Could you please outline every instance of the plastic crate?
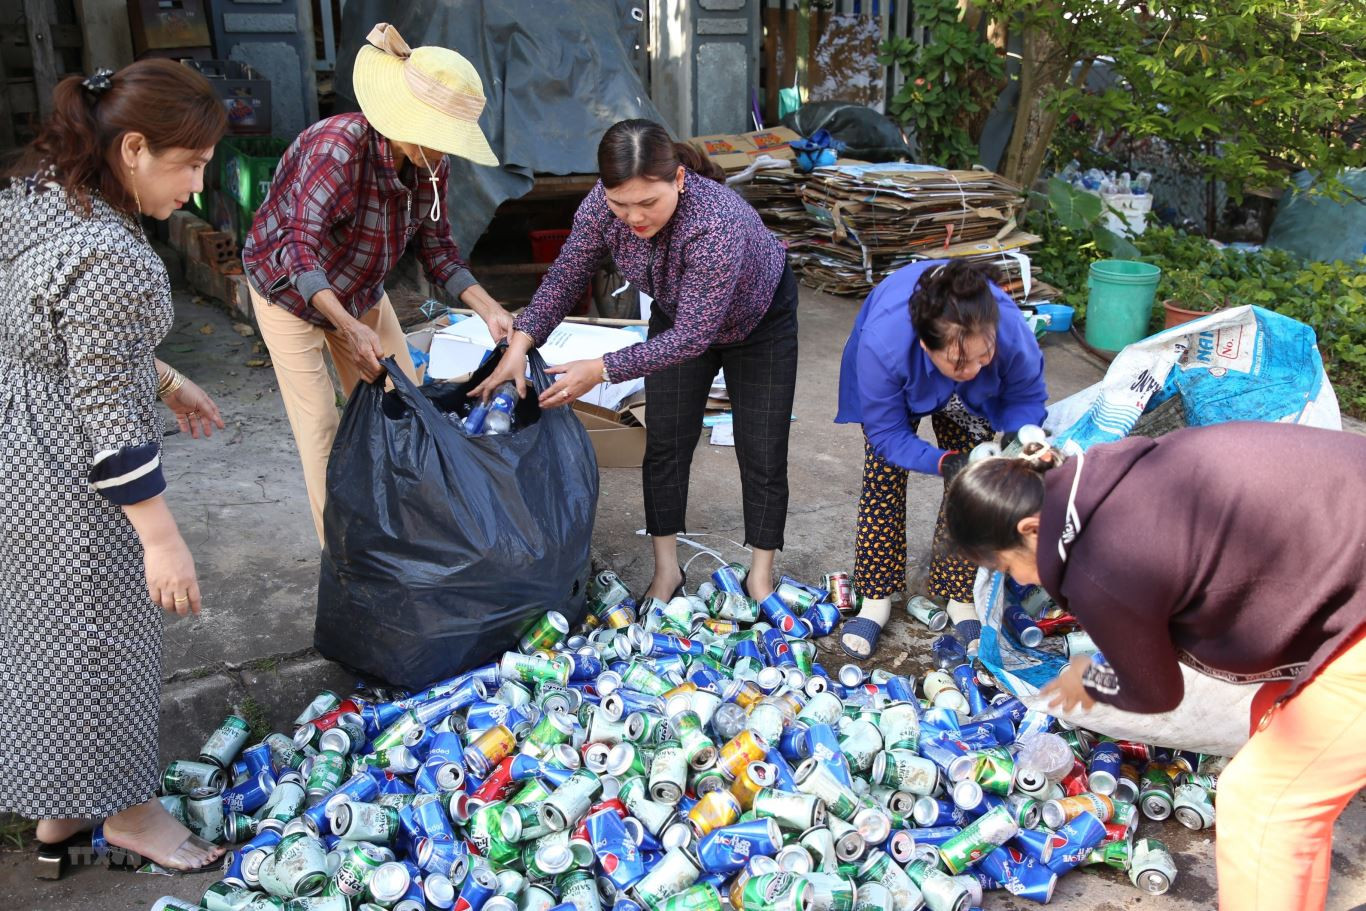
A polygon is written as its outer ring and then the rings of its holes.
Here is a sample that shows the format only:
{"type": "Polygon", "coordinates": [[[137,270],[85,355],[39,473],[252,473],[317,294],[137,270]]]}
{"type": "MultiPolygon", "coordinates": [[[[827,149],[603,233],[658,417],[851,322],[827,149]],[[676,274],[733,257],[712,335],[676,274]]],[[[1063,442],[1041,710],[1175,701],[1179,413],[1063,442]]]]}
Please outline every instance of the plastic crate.
{"type": "Polygon", "coordinates": [[[570,230],[564,229],[549,229],[547,230],[534,230],[529,232],[532,254],[532,262],[537,263],[550,263],[554,261],[570,235],[570,230]]]}
{"type": "Polygon", "coordinates": [[[233,197],[242,208],[253,215],[266,198],[273,177],[282,155],[289,145],[289,141],[273,137],[254,137],[228,136],[218,147],[223,159],[219,185],[224,193],[233,197]]]}

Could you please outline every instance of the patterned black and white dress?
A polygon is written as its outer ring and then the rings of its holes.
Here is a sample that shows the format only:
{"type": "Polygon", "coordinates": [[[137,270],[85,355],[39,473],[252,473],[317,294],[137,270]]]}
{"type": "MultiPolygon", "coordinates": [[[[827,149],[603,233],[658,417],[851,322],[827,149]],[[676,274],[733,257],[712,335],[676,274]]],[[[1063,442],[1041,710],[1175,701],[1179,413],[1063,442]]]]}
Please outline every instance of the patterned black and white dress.
{"type": "Polygon", "coordinates": [[[0,809],[30,817],[103,817],[152,798],[157,785],[161,642],[161,613],[147,595],[141,544],[119,505],[140,502],[163,491],[154,348],[171,328],[173,316],[168,275],[136,222],[96,196],[89,216],[78,214],[66,192],[54,184],[19,181],[0,191],[0,563],[0,809]]]}

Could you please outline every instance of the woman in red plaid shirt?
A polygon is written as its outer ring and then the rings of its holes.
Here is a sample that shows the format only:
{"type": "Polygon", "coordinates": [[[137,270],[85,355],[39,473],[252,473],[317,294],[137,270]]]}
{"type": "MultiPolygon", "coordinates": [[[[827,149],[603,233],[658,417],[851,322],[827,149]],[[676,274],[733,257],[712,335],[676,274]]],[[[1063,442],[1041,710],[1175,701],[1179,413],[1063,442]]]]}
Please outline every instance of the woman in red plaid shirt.
{"type": "Polygon", "coordinates": [[[508,336],[513,318],[475,281],[452,239],[443,207],[449,166],[443,156],[450,153],[490,167],[498,163],[477,123],[485,102],[481,80],[471,64],[456,52],[435,46],[410,49],[392,26],[377,24],[355,62],[354,87],[363,113],[332,116],[306,129],[285,153],[244,247],[243,258],[257,320],[270,355],[301,459],[315,526],[322,545],[327,460],[339,422],[335,391],[323,356],[328,350],[347,396],[360,380],[373,381],[383,373],[379,359],[391,355],[410,377],[415,374],[402,330],[382,284],[412,239],[428,276],[486,320],[495,340],[508,336]]]}

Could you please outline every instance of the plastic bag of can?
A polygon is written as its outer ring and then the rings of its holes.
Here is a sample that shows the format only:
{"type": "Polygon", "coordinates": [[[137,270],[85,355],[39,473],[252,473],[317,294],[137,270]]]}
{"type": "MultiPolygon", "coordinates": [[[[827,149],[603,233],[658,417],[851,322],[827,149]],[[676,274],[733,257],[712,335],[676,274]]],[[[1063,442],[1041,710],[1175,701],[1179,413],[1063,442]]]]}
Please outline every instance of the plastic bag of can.
{"type": "Polygon", "coordinates": [[[325,656],[393,684],[414,687],[459,673],[501,654],[536,617],[554,609],[576,623],[584,611],[592,532],[598,493],[598,467],[585,430],[568,408],[541,411],[536,396],[550,385],[541,357],[532,351],[529,393],[515,405],[515,433],[470,437],[458,423],[469,391],[494,369],[503,351],[501,347],[463,384],[443,383],[417,388],[389,361],[385,362],[394,387],[386,393],[383,382],[359,385],[346,408],[329,461],[315,646],[325,656]]]}
{"type": "Polygon", "coordinates": [[[1039,648],[1027,647],[1008,631],[1004,615],[1011,596],[1002,574],[979,568],[975,589],[975,600],[982,627],[978,658],[1001,686],[1015,695],[1028,707],[1052,714],[1071,725],[1119,740],[1161,744],[1169,747],[1222,756],[1232,756],[1248,739],[1252,699],[1258,687],[1232,684],[1181,665],[1186,694],[1180,705],[1170,712],[1151,714],[1128,713],[1099,703],[1088,710],[1079,709],[1060,715],[1037,696],[1040,690],[1059,674],[1067,662],[1057,637],[1048,637],[1039,648]]]}

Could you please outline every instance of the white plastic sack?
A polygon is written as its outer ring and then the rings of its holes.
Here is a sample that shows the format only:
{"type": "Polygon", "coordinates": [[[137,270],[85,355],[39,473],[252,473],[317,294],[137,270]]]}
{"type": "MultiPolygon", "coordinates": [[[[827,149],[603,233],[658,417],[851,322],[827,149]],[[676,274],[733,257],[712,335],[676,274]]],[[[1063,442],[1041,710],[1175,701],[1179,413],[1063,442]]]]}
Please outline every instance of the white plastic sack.
{"type": "Polygon", "coordinates": [[[1185,695],[1180,705],[1171,712],[1141,715],[1098,704],[1089,710],[1057,714],[1037,696],[1042,687],[1056,677],[1066,663],[1058,637],[1046,637],[1041,648],[1028,648],[1017,641],[1001,620],[1005,601],[1010,596],[1002,574],[979,568],[975,586],[975,603],[983,628],[978,660],[992,673],[998,684],[1020,698],[1027,707],[1053,714],[1064,722],[1110,737],[1214,755],[1231,756],[1247,741],[1252,699],[1258,687],[1229,683],[1182,665],[1185,695]]]}
{"type": "Polygon", "coordinates": [[[1244,306],[1208,315],[1131,344],[1118,353],[1102,381],[1049,407],[1044,428],[1056,437],[1056,445],[1084,450],[1097,443],[1116,441],[1128,435],[1143,412],[1179,395],[1190,427],[1238,420],[1260,420],[1292,423],[1341,430],[1337,399],[1324,369],[1312,327],[1260,307],[1244,306]]]}

